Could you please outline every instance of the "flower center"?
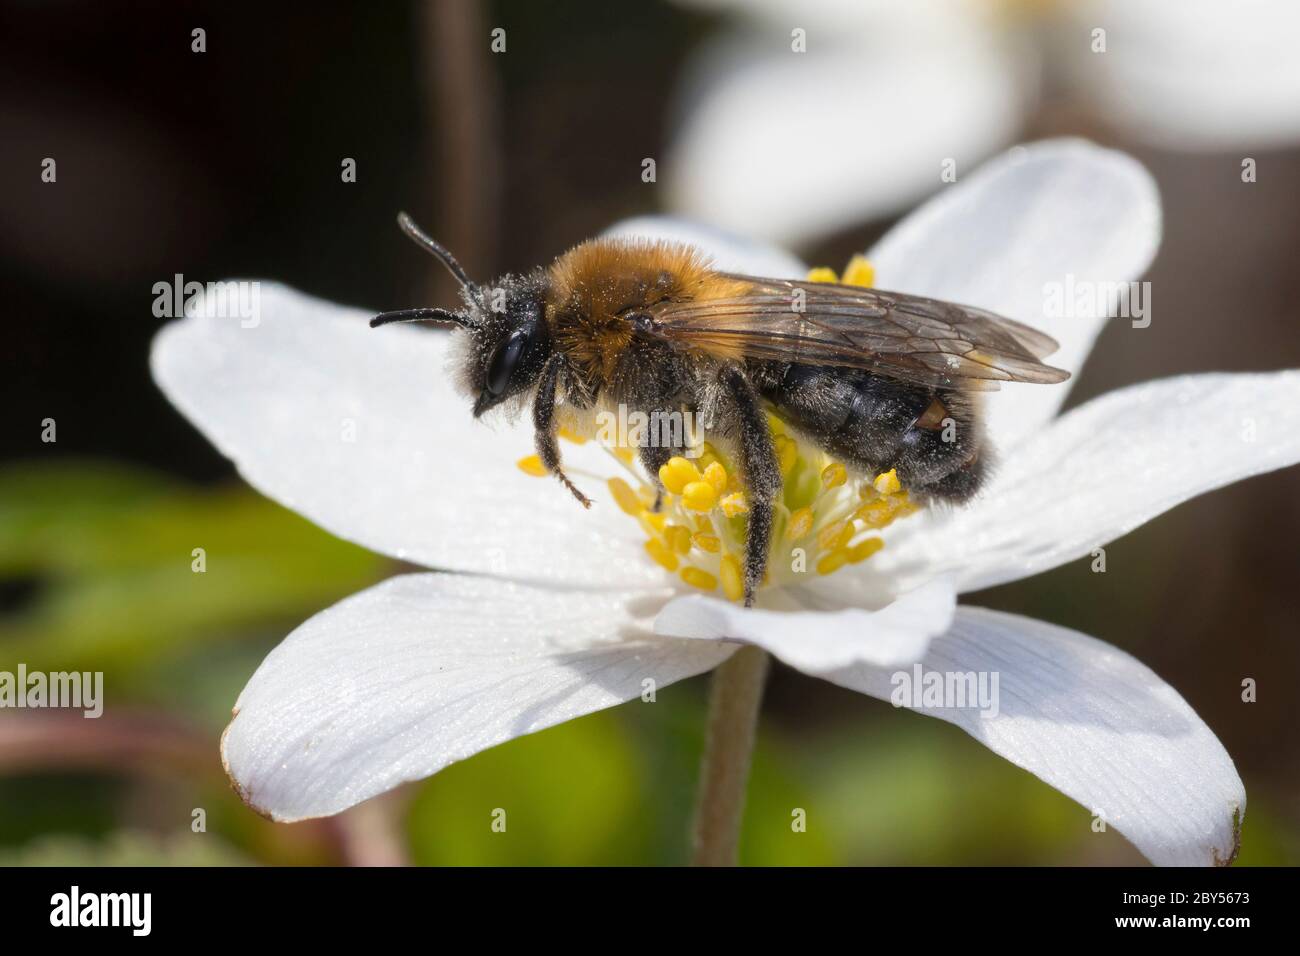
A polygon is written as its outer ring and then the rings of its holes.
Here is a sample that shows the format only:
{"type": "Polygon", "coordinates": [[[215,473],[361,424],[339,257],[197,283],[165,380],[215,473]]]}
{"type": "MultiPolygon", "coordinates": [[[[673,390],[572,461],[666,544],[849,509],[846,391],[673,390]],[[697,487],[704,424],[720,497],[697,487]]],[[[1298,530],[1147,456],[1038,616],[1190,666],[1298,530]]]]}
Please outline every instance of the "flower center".
{"type": "MultiPolygon", "coordinates": [[[[646,535],[645,551],[652,560],[693,588],[720,593],[733,602],[742,600],[748,505],[745,488],[731,459],[706,439],[693,458],[672,457],[657,475],[665,490],[662,496],[637,466],[631,448],[605,446],[628,474],[608,479],[607,486],[619,509],[639,523],[646,535]]],[[[918,510],[892,469],[871,478],[853,478],[843,464],[789,432],[779,418],[769,413],[768,420],[784,483],[776,504],[764,588],[798,583],[810,573],[825,576],[869,558],[885,545],[880,533],[893,522],[918,510]]],[[[868,261],[856,256],[843,273],[844,284],[870,286],[874,273],[868,261]]],[[[531,474],[545,474],[535,455],[519,461],[519,467],[531,474]]],[[[811,281],[838,281],[833,270],[823,268],[810,271],[811,281]]],[[[586,438],[561,431],[562,436],[581,444],[586,438]]]]}

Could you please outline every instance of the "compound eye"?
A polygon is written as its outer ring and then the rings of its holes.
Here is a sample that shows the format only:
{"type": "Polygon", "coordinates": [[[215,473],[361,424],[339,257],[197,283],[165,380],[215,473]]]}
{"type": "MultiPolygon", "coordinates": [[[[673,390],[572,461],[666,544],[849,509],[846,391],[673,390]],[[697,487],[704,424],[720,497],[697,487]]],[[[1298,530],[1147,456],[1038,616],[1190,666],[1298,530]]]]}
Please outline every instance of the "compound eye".
{"type": "Polygon", "coordinates": [[[487,390],[494,398],[502,395],[506,390],[513,372],[524,351],[527,336],[521,331],[515,331],[496,351],[490,362],[486,383],[487,390]]]}

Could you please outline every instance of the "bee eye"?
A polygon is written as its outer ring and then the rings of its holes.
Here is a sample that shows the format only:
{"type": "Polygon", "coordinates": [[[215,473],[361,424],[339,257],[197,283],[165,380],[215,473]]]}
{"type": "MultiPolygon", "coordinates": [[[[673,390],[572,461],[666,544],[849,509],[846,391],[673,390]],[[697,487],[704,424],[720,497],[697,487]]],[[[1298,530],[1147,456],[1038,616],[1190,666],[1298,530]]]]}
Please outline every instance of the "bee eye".
{"type": "Polygon", "coordinates": [[[521,331],[516,331],[497,349],[490,362],[486,382],[486,388],[493,397],[499,396],[505,392],[512,374],[524,350],[527,335],[521,331]]]}

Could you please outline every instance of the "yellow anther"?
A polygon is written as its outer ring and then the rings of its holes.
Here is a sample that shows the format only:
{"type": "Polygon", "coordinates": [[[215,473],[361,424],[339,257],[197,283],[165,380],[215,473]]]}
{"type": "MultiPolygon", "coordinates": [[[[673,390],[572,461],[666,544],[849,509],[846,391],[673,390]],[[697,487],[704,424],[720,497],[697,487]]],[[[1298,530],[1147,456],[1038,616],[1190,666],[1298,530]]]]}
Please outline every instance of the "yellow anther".
{"type": "Polygon", "coordinates": [[[817,542],[820,548],[829,551],[845,547],[854,534],[853,525],[849,522],[845,521],[826,526],[817,534],[817,542]]]}
{"type": "Polygon", "coordinates": [[[634,517],[638,516],[644,507],[641,500],[634,490],[622,478],[614,477],[609,479],[607,483],[609,490],[617,505],[625,513],[634,517]]]}
{"type": "Polygon", "coordinates": [[[810,270],[807,275],[807,280],[811,282],[824,283],[835,283],[839,281],[837,274],[834,270],[828,267],[817,267],[810,270]]]}
{"type": "Polygon", "coordinates": [[[652,535],[656,535],[663,532],[666,524],[666,516],[662,513],[658,513],[647,510],[642,510],[638,518],[647,534],[652,535]]]}
{"type": "Polygon", "coordinates": [[[626,465],[631,465],[633,458],[633,452],[628,448],[621,447],[612,449],[614,456],[626,465]]]}
{"type": "Polygon", "coordinates": [[[845,484],[847,480],[847,472],[845,468],[842,464],[835,462],[825,467],[821,474],[821,481],[824,490],[828,490],[845,484]]]}
{"type": "Polygon", "coordinates": [[[720,495],[726,489],[728,480],[728,474],[724,466],[715,461],[708,464],[705,468],[703,474],[704,480],[711,484],[720,495]]]}
{"type": "Polygon", "coordinates": [[[814,515],[811,507],[802,507],[791,513],[786,532],[787,539],[798,540],[806,535],[811,531],[814,521],[814,515]]]}
{"type": "Polygon", "coordinates": [[[887,500],[877,499],[863,504],[855,511],[853,517],[864,521],[869,527],[876,528],[882,527],[890,522],[892,515],[893,507],[887,500]]]}
{"type": "Polygon", "coordinates": [[[705,532],[697,532],[692,537],[692,543],[701,550],[711,553],[719,553],[721,549],[721,541],[716,535],[705,532]]]}
{"type": "Polygon", "coordinates": [[[675,456],[659,469],[659,477],[661,482],[670,493],[680,495],[688,484],[699,481],[701,477],[699,470],[691,461],[683,457],[675,456]]]}
{"type": "Polygon", "coordinates": [[[691,566],[681,569],[680,576],[685,583],[692,586],[703,590],[712,591],[717,587],[717,579],[711,574],[701,569],[691,566]]]}
{"type": "Polygon", "coordinates": [[[740,562],[734,555],[728,554],[721,559],[720,566],[720,573],[721,583],[724,594],[729,600],[738,601],[744,596],[744,581],[740,562]]]}
{"type": "Polygon", "coordinates": [[[726,517],[731,518],[748,512],[748,504],[743,494],[739,493],[732,493],[722,498],[720,505],[726,517]]]}
{"type": "Polygon", "coordinates": [[[652,538],[644,543],[645,549],[651,558],[658,564],[670,572],[676,571],[679,562],[676,554],[657,538],[652,538]]]}
{"type": "Polygon", "coordinates": [[[563,427],[558,430],[559,436],[575,444],[580,445],[585,444],[588,440],[587,436],[582,435],[563,427]]]}
{"type": "Polygon", "coordinates": [[[854,255],[844,270],[841,282],[846,285],[865,287],[872,287],[875,281],[874,266],[864,256],[854,255]]]}
{"type": "Polygon", "coordinates": [[[683,556],[689,553],[692,543],[692,536],[690,530],[682,525],[671,524],[666,527],[664,534],[665,542],[675,551],[683,556]]]}
{"type": "Polygon", "coordinates": [[[878,475],[873,482],[873,486],[877,492],[883,495],[892,495],[901,490],[901,484],[896,473],[896,469],[892,469],[888,472],[878,475]]]}
{"type": "Polygon", "coordinates": [[[849,560],[849,549],[841,548],[825,554],[817,563],[816,568],[817,573],[824,576],[829,575],[843,567],[849,560]]]}
{"type": "Polygon", "coordinates": [[[787,476],[793,468],[798,458],[799,449],[797,443],[786,435],[777,435],[774,440],[780,471],[783,478],[787,476]]]}
{"type": "Polygon", "coordinates": [[[516,463],[518,468],[530,476],[539,477],[543,477],[548,473],[538,455],[534,454],[520,459],[516,463]]]}
{"type": "Polygon", "coordinates": [[[697,480],[689,483],[681,491],[682,504],[690,510],[700,512],[706,512],[712,510],[718,499],[718,491],[710,482],[697,480]]]}
{"type": "Polygon", "coordinates": [[[714,531],[714,527],[711,517],[707,515],[702,514],[695,516],[695,522],[698,531],[703,533],[710,534],[714,531]]]}
{"type": "Polygon", "coordinates": [[[848,559],[850,563],[858,563],[870,557],[883,548],[885,542],[879,537],[870,537],[854,545],[848,549],[848,559]]]}

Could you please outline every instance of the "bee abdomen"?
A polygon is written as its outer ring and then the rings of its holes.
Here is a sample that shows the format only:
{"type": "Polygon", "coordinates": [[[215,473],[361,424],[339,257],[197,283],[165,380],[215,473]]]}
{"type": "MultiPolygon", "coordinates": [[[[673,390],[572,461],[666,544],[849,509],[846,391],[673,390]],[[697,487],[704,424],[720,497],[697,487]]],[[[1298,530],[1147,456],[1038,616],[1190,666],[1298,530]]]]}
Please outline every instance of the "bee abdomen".
{"type": "Polygon", "coordinates": [[[956,501],[966,500],[979,488],[986,464],[980,457],[980,437],[972,403],[963,393],[909,384],[865,371],[838,368],[792,365],[762,370],[756,377],[763,385],[763,394],[785,421],[848,466],[869,474],[896,469],[904,486],[919,493],[956,501]]]}

